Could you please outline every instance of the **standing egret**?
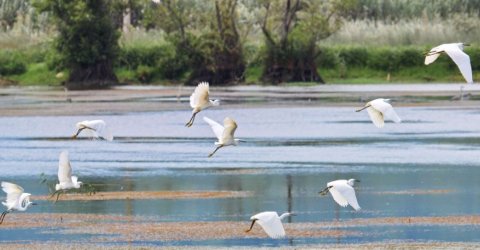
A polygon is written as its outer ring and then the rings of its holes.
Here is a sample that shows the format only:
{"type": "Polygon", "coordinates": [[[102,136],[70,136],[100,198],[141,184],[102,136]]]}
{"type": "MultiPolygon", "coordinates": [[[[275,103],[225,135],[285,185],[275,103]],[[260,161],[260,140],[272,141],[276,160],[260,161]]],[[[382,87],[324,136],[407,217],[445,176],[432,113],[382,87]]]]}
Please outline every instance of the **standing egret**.
{"type": "Polygon", "coordinates": [[[441,53],[446,53],[455,63],[458,67],[460,71],[467,83],[473,83],[472,71],[471,67],[470,58],[467,54],[463,52],[464,46],[469,46],[469,44],[459,43],[451,43],[449,44],[443,44],[433,48],[427,53],[425,55],[425,65],[428,65],[432,63],[439,57],[441,53]]]}
{"type": "Polygon", "coordinates": [[[224,120],[224,126],[223,126],[207,117],[203,117],[204,121],[208,123],[211,127],[218,140],[215,144],[217,147],[212,153],[208,155],[208,157],[212,157],[214,155],[216,151],[225,146],[229,146],[232,145],[237,146],[240,141],[239,139],[235,139],[234,136],[235,131],[237,127],[237,126],[236,122],[232,119],[228,117],[227,116],[224,120]]]}
{"type": "Polygon", "coordinates": [[[61,191],[72,189],[79,189],[82,184],[83,183],[78,181],[78,177],[74,176],[72,176],[72,170],[69,159],[68,155],[68,151],[65,150],[60,153],[59,159],[58,178],[59,182],[55,187],[55,191],[52,196],[56,195],[57,193],[57,201],[61,191]]]}
{"type": "Polygon", "coordinates": [[[9,213],[15,210],[20,211],[25,211],[31,205],[36,205],[36,203],[31,203],[29,197],[32,195],[29,193],[24,193],[24,189],[18,185],[12,183],[6,182],[1,182],[2,189],[7,195],[6,201],[1,203],[8,208],[0,216],[0,223],[1,225],[7,213],[9,213]]]}
{"type": "Polygon", "coordinates": [[[353,187],[355,182],[361,182],[358,180],[350,179],[348,180],[338,180],[327,183],[327,187],[319,193],[322,195],[326,195],[329,191],[333,198],[340,206],[345,207],[349,205],[349,204],[357,211],[361,209],[357,201],[354,188],[353,187]]]}
{"type": "Polygon", "coordinates": [[[372,121],[376,127],[380,128],[384,127],[384,119],[386,118],[390,119],[396,123],[400,123],[402,121],[401,120],[394,110],[390,103],[390,99],[386,99],[381,98],[370,101],[362,108],[355,111],[359,112],[365,109],[367,109],[367,111],[372,121]]]}
{"type": "Polygon", "coordinates": [[[108,141],[112,141],[113,137],[106,125],[106,123],[102,120],[85,120],[87,121],[78,122],[76,125],[77,130],[76,134],[72,136],[73,139],[77,138],[77,137],[83,129],[84,130],[88,131],[92,137],[97,139],[101,137],[102,138],[108,141]]]}
{"type": "Polygon", "coordinates": [[[244,232],[248,232],[247,233],[251,231],[256,221],[260,225],[270,238],[276,239],[285,237],[285,232],[281,220],[288,216],[293,216],[293,213],[284,213],[280,216],[278,216],[277,212],[268,211],[266,212],[262,212],[252,216],[250,219],[252,221],[251,225],[249,229],[244,232]]]}
{"type": "Polygon", "coordinates": [[[197,113],[212,106],[219,106],[220,102],[219,100],[210,100],[209,97],[209,83],[207,82],[200,82],[190,97],[190,104],[191,108],[193,108],[192,112],[192,116],[190,120],[187,122],[185,126],[190,127],[193,125],[194,120],[197,113]]]}

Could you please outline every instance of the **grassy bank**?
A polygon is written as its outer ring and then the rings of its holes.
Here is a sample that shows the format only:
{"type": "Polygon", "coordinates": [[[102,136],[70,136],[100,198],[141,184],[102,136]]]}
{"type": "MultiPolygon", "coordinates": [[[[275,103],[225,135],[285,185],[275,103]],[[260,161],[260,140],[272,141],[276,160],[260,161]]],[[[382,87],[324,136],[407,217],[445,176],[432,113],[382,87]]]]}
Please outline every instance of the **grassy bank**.
{"type": "MultiPolygon", "coordinates": [[[[424,57],[422,53],[430,49],[425,46],[399,46],[393,47],[347,46],[325,46],[321,48],[321,53],[316,62],[320,73],[326,82],[335,84],[348,83],[360,84],[365,83],[402,82],[400,83],[417,82],[464,82],[462,76],[454,63],[446,56],[442,56],[434,63],[428,66],[423,65],[424,57]]],[[[131,84],[172,84],[181,83],[188,73],[179,69],[175,63],[174,49],[166,43],[151,45],[124,46],[121,50],[115,68],[118,77],[121,82],[131,84]]],[[[66,78],[69,73],[60,67],[61,63],[55,51],[47,45],[42,45],[25,50],[5,50],[0,53],[0,74],[4,80],[14,81],[19,85],[60,85],[66,78]]],[[[250,61],[246,71],[246,84],[261,84],[262,63],[259,59],[250,61]]],[[[470,55],[473,72],[480,72],[480,47],[468,47],[465,52],[470,55]]],[[[254,48],[257,54],[262,53],[260,48],[254,48]]],[[[480,75],[474,73],[474,80],[480,75]]],[[[260,55],[255,58],[262,58],[260,55]]]]}

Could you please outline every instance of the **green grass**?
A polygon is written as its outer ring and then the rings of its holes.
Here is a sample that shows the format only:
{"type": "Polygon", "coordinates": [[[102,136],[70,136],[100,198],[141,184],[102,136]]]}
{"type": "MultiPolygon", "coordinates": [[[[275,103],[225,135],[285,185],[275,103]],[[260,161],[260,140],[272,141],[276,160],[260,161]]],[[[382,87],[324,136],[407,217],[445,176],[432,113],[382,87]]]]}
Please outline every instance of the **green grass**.
{"type": "Polygon", "coordinates": [[[56,72],[49,70],[46,63],[42,62],[43,63],[32,63],[27,66],[27,70],[24,74],[8,77],[11,79],[18,82],[21,85],[27,86],[32,85],[43,85],[48,86],[46,85],[56,86],[60,85],[62,81],[66,79],[65,76],[61,78],[56,78],[56,72]]]}

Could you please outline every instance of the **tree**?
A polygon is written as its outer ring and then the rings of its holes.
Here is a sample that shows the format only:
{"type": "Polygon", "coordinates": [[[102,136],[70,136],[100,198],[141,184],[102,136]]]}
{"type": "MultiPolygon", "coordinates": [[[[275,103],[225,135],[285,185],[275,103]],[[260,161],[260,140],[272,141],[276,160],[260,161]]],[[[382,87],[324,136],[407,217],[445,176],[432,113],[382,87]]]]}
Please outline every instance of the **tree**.
{"type": "Polygon", "coordinates": [[[158,3],[159,11],[160,12],[158,26],[164,30],[169,36],[169,40],[175,44],[177,58],[188,66],[191,71],[185,83],[192,85],[196,84],[201,81],[207,81],[213,84],[228,84],[243,81],[244,77],[245,65],[243,57],[242,45],[236,22],[237,16],[236,10],[237,6],[237,0],[220,0],[197,3],[197,1],[179,0],[163,0],[158,3]]]}
{"type": "Polygon", "coordinates": [[[297,81],[307,81],[325,83],[318,73],[315,61],[320,54],[320,52],[317,47],[317,42],[328,37],[341,27],[342,15],[350,8],[354,5],[355,0],[328,0],[324,1],[310,0],[266,0],[261,3],[264,10],[263,18],[259,22],[266,41],[266,54],[264,70],[262,76],[262,80],[268,82],[275,83],[297,81]]]}
{"type": "Polygon", "coordinates": [[[95,89],[108,87],[118,82],[117,78],[113,70],[113,64],[118,52],[118,41],[119,35],[115,28],[111,17],[110,0],[39,0],[37,6],[43,11],[47,11],[52,12],[59,34],[56,40],[56,47],[62,58],[65,65],[70,70],[70,75],[66,83],[67,89],[95,89]]]}

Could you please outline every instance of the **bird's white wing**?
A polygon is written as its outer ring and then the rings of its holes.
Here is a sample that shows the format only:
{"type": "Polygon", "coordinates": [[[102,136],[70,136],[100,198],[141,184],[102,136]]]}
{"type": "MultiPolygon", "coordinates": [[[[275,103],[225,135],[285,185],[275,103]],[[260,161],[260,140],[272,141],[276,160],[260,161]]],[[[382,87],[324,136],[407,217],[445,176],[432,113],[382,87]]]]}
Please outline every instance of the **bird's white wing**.
{"type": "Polygon", "coordinates": [[[459,48],[459,47],[455,45],[456,46],[449,46],[445,51],[457,65],[461,73],[467,82],[468,83],[473,83],[472,70],[471,68],[470,57],[459,48]]]}
{"type": "Polygon", "coordinates": [[[272,217],[264,219],[258,220],[257,223],[262,227],[269,237],[276,239],[285,237],[285,232],[282,224],[281,221],[278,216],[272,216],[272,217]]]}
{"type": "MultiPolygon", "coordinates": [[[[354,188],[351,186],[347,184],[342,184],[344,185],[339,185],[334,187],[335,191],[339,193],[338,194],[344,199],[342,201],[344,202],[342,206],[346,206],[345,202],[349,202],[346,204],[350,204],[356,211],[360,210],[360,207],[357,201],[354,188]]],[[[333,197],[333,192],[332,195],[333,197]]]]}
{"type": "Polygon", "coordinates": [[[237,126],[236,122],[232,119],[228,117],[227,116],[224,120],[224,130],[222,136],[223,141],[229,141],[234,139],[234,134],[237,127],[237,126]]]}
{"type": "Polygon", "coordinates": [[[444,50],[444,45],[440,45],[440,46],[435,47],[430,50],[427,54],[425,58],[425,65],[428,65],[434,62],[440,55],[444,50]]]}
{"type": "Polygon", "coordinates": [[[107,126],[104,126],[102,130],[100,131],[99,132],[102,137],[106,140],[109,141],[113,141],[113,136],[110,130],[107,126]]]}
{"type": "Polygon", "coordinates": [[[436,54],[427,55],[425,58],[425,65],[428,65],[432,63],[439,57],[441,53],[434,53],[436,54]]]}
{"type": "Polygon", "coordinates": [[[384,117],[388,118],[389,119],[390,119],[396,123],[400,123],[401,121],[400,117],[397,114],[394,110],[393,107],[390,106],[389,108],[385,109],[384,113],[384,117]]]}
{"type": "Polygon", "coordinates": [[[207,117],[203,117],[204,121],[208,123],[216,136],[218,139],[220,141],[223,135],[224,131],[225,130],[223,126],[216,122],[212,120],[207,117]]]}
{"type": "Polygon", "coordinates": [[[200,82],[190,97],[190,105],[193,109],[194,108],[201,106],[208,103],[209,101],[209,83],[205,82],[200,82]]]}
{"type": "Polygon", "coordinates": [[[384,127],[384,118],[383,114],[379,111],[372,107],[368,107],[367,110],[367,111],[369,115],[371,120],[376,127],[380,128],[384,127]]]}
{"type": "Polygon", "coordinates": [[[59,162],[58,177],[60,183],[72,182],[71,181],[71,176],[72,170],[69,159],[68,155],[68,151],[62,151],[60,154],[59,158],[59,162]]]}
{"type": "Polygon", "coordinates": [[[7,194],[6,203],[7,204],[14,204],[16,203],[18,199],[24,191],[24,189],[20,186],[13,183],[7,182],[1,182],[1,186],[3,191],[7,194]]]}
{"type": "Polygon", "coordinates": [[[348,201],[343,196],[340,192],[336,190],[336,187],[333,187],[329,189],[329,191],[333,198],[340,206],[345,207],[348,205],[348,201]]]}

